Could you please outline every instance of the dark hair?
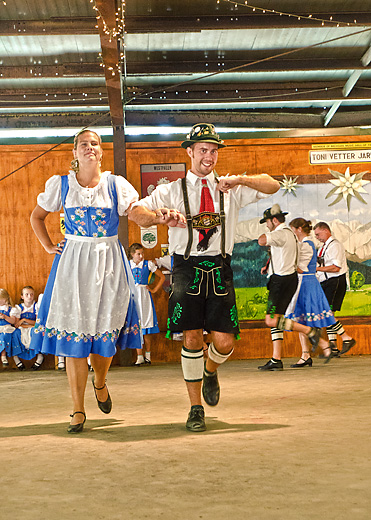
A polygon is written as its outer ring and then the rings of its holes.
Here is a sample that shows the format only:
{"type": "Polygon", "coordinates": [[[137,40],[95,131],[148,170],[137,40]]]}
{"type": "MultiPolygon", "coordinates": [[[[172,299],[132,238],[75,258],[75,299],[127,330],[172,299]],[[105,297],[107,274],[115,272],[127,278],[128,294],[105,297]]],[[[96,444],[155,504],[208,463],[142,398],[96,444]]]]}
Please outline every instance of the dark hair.
{"type": "Polygon", "coordinates": [[[277,219],[280,223],[284,223],[285,221],[285,216],[282,214],[278,214],[276,215],[272,215],[271,220],[273,220],[273,218],[277,219]]]}
{"type": "Polygon", "coordinates": [[[134,252],[140,249],[143,249],[143,245],[139,243],[133,243],[128,249],[128,255],[129,259],[131,259],[133,254],[136,253],[134,252]]]}
{"type": "Polygon", "coordinates": [[[327,229],[331,234],[331,230],[328,224],[324,222],[319,222],[314,226],[314,230],[318,228],[327,229]]]}
{"type": "Polygon", "coordinates": [[[292,220],[289,225],[297,230],[300,226],[304,232],[309,234],[312,229],[311,221],[308,221],[303,218],[299,217],[292,220]]]}

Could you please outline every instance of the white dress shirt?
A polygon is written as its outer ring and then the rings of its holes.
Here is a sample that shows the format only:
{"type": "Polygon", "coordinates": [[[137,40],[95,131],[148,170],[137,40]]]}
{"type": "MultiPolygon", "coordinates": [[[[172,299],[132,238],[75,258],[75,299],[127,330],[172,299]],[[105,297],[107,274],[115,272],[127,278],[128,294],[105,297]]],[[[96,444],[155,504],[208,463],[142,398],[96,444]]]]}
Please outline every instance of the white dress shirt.
{"type": "MultiPolygon", "coordinates": [[[[240,208],[271,195],[259,192],[246,186],[239,185],[224,193],[224,208],[226,216],[226,235],[225,250],[227,254],[232,254],[234,243],[234,236],[240,208]]],[[[177,180],[167,184],[158,185],[156,189],[148,196],[135,203],[133,207],[141,205],[152,211],[161,208],[177,209],[186,216],[181,183],[181,178],[177,180]]],[[[199,214],[202,186],[201,179],[189,170],[186,176],[188,196],[191,216],[199,214]]],[[[193,229],[193,241],[190,256],[214,256],[221,253],[221,227],[218,225],[217,232],[211,237],[207,251],[197,251],[197,246],[199,239],[199,230],[193,229]]],[[[188,240],[188,228],[169,227],[169,254],[184,254],[188,240]]],[[[218,214],[220,210],[219,198],[220,192],[216,190],[217,183],[213,171],[205,177],[214,203],[214,209],[218,214]]]]}
{"type": "Polygon", "coordinates": [[[334,265],[340,268],[340,271],[332,273],[333,272],[327,272],[317,271],[317,276],[319,281],[322,282],[329,278],[338,277],[342,275],[347,273],[348,269],[346,258],[345,249],[343,245],[336,239],[331,235],[324,244],[318,251],[318,256],[323,256],[324,260],[324,266],[334,265]]]}
{"type": "Polygon", "coordinates": [[[268,276],[275,274],[282,276],[293,274],[296,270],[298,259],[298,244],[295,235],[285,223],[280,223],[273,231],[265,233],[267,241],[267,245],[270,246],[271,254],[271,259],[268,268],[268,276]]]}

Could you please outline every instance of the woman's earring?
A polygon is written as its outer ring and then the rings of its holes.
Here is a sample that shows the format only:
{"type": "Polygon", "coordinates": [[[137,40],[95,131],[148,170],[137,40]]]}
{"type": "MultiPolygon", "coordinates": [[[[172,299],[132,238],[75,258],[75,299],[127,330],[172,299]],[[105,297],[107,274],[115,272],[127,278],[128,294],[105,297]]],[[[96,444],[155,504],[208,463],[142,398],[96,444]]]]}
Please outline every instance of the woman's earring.
{"type": "Polygon", "coordinates": [[[77,173],[79,170],[79,164],[78,159],[73,159],[71,162],[71,169],[77,173]]]}

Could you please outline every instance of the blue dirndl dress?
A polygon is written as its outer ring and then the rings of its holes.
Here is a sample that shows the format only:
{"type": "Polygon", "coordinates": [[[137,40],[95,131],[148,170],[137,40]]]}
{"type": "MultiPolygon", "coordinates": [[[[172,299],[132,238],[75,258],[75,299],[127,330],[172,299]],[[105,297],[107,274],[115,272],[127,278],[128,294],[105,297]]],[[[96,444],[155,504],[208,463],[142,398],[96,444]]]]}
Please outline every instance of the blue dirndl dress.
{"type": "Polygon", "coordinates": [[[142,323],[142,329],[143,335],[150,334],[159,333],[158,320],[152,296],[147,287],[150,275],[150,271],[148,261],[144,259],[142,267],[133,266],[131,262],[131,268],[138,293],[141,311],[142,323]]]}
{"type": "MultiPolygon", "coordinates": [[[[37,351],[30,348],[30,344],[32,336],[34,333],[34,329],[30,327],[28,328],[18,328],[14,331],[12,339],[12,356],[17,355],[20,359],[27,360],[31,360],[41,351],[37,351]]],[[[24,311],[24,305],[20,304],[19,306],[21,310],[20,318],[24,318],[29,319],[36,322],[37,315],[36,314],[36,308],[35,310],[36,303],[34,303],[31,310],[24,311]]]]}
{"type": "MultiPolygon", "coordinates": [[[[12,356],[11,347],[12,349],[12,338],[13,334],[16,329],[11,325],[5,319],[1,318],[0,321],[0,353],[4,350],[8,356],[12,356]]],[[[9,316],[11,312],[12,308],[10,307],[0,309],[0,313],[9,316]]]]}
{"type": "MultiPolygon", "coordinates": [[[[61,197],[65,221],[66,241],[61,255],[55,255],[38,314],[31,343],[31,348],[40,349],[42,353],[60,356],[81,358],[86,357],[91,353],[109,357],[115,355],[117,345],[122,349],[129,348],[141,348],[142,340],[140,325],[140,313],[134,281],[126,255],[117,235],[119,220],[117,191],[114,176],[106,172],[100,181],[108,192],[112,207],[96,207],[87,205],[79,207],[66,207],[66,199],[70,188],[69,179],[71,175],[61,177],[61,197]]],[[[78,183],[71,178],[71,184],[78,183]]]]}
{"type": "Polygon", "coordinates": [[[330,326],[336,322],[327,299],[319,282],[316,277],[317,253],[314,244],[311,240],[306,240],[313,250],[313,254],[307,266],[308,271],[299,275],[299,284],[295,295],[286,312],[287,317],[299,323],[313,327],[321,328],[330,326]]]}

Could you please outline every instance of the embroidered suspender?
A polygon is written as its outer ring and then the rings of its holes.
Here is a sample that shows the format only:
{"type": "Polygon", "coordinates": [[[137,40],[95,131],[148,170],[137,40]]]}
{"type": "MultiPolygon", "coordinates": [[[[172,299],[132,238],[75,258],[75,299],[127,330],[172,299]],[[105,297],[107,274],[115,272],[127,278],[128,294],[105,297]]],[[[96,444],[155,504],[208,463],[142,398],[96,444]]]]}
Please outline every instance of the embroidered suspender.
{"type": "MultiPolygon", "coordinates": [[[[183,196],[186,214],[187,227],[188,233],[188,240],[187,244],[183,258],[188,261],[189,258],[193,241],[193,218],[191,215],[190,211],[188,194],[186,184],[186,179],[184,176],[181,180],[183,196]]],[[[221,253],[224,259],[226,257],[225,248],[225,222],[224,199],[224,194],[220,190],[220,195],[219,199],[220,205],[220,213],[221,235],[221,253]]]]}
{"type": "Polygon", "coordinates": [[[181,179],[182,185],[183,196],[185,208],[188,233],[188,240],[185,252],[183,258],[188,261],[189,258],[193,240],[193,236],[192,217],[190,211],[188,195],[186,185],[186,178],[184,177],[181,179]]]}
{"type": "Polygon", "coordinates": [[[225,239],[226,227],[225,229],[226,222],[226,218],[224,208],[224,193],[220,191],[219,193],[220,195],[220,209],[221,229],[221,253],[223,258],[227,257],[226,256],[225,247],[225,239]]]}

